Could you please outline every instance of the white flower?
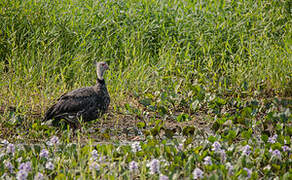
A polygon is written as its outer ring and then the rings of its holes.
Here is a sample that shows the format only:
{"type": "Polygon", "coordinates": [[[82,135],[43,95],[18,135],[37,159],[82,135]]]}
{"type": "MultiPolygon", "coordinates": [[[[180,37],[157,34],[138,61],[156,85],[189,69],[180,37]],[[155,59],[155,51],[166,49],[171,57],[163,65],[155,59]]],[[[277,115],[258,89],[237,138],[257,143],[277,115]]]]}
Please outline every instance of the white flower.
{"type": "Polygon", "coordinates": [[[133,152],[135,153],[139,151],[141,151],[141,149],[140,142],[133,142],[131,146],[133,152]]]}
{"type": "Polygon", "coordinates": [[[24,170],[21,170],[17,172],[16,179],[19,180],[26,180],[28,175],[28,172],[24,170]]]}
{"type": "Polygon", "coordinates": [[[148,165],[150,168],[150,174],[153,174],[161,172],[160,171],[160,161],[156,159],[153,159],[148,165]]]}
{"type": "Polygon", "coordinates": [[[42,159],[42,157],[47,159],[49,155],[49,151],[45,149],[42,149],[42,150],[39,155],[41,157],[42,159]]]}
{"type": "Polygon", "coordinates": [[[162,174],[160,174],[159,179],[160,180],[169,180],[168,176],[166,176],[162,174]]]}
{"type": "Polygon", "coordinates": [[[129,170],[132,172],[138,170],[138,163],[134,161],[131,161],[129,164],[129,170]]]}
{"type": "Polygon", "coordinates": [[[193,178],[196,179],[203,178],[203,176],[204,172],[199,168],[196,168],[193,172],[193,178]]]}
{"type": "Polygon", "coordinates": [[[53,170],[54,168],[54,164],[53,163],[49,161],[50,162],[45,163],[47,164],[45,165],[46,169],[53,170]]]}

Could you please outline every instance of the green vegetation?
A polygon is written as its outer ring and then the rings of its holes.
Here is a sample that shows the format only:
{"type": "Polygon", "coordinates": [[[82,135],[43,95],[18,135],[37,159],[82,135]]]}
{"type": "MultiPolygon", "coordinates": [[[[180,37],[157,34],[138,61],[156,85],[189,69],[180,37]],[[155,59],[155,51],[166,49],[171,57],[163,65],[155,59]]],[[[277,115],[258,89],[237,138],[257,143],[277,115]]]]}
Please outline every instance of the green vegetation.
{"type": "Polygon", "coordinates": [[[291,2],[283,0],[265,1],[190,1],[140,1],[50,0],[28,1],[12,0],[0,0],[0,141],[7,140],[16,146],[13,153],[8,143],[0,144],[0,177],[19,175],[21,163],[31,161],[28,178],[33,178],[39,171],[49,178],[66,176],[70,177],[129,178],[156,179],[163,174],[171,179],[182,178],[195,178],[195,168],[200,168],[207,179],[214,177],[234,179],[250,175],[253,179],[272,177],[289,178],[289,165],[292,161],[291,154],[292,117],[291,112],[292,79],[292,60],[291,2]],[[111,66],[105,77],[112,100],[109,113],[102,118],[93,122],[83,124],[83,132],[41,125],[41,118],[50,105],[65,92],[81,87],[94,85],[96,78],[94,61],[107,61],[111,66]],[[160,165],[160,173],[152,171],[146,164],[158,158],[160,165]],[[53,136],[58,136],[60,140],[59,145],[48,146],[45,142],[53,136]],[[133,152],[130,141],[141,140],[139,152],[133,152]],[[104,160],[90,160],[94,148],[104,160]],[[138,163],[138,173],[129,170],[129,164],[133,161],[138,163]],[[48,158],[38,157],[42,149],[47,149],[50,153],[48,158]],[[54,169],[46,168],[46,164],[53,161],[54,169]],[[213,148],[215,142],[220,143],[220,151],[213,148]],[[99,168],[91,168],[92,163],[98,164],[99,168]],[[234,166],[233,171],[229,173],[229,165],[234,166]],[[224,150],[226,160],[221,156],[224,150]],[[120,143],[125,139],[129,144],[120,143]],[[14,167],[10,172],[9,163],[14,167]]]}

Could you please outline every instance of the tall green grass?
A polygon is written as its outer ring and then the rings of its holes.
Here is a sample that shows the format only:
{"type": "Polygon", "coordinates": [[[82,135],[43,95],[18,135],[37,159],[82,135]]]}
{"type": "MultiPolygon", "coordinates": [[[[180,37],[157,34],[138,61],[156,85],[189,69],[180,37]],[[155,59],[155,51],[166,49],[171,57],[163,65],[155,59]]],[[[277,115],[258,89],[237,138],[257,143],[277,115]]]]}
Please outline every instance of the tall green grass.
{"type": "Polygon", "coordinates": [[[12,105],[21,108],[28,107],[33,110],[43,112],[51,102],[61,94],[74,88],[91,85],[95,83],[94,61],[106,61],[110,63],[110,70],[106,75],[107,84],[114,104],[122,103],[132,94],[142,97],[159,96],[179,97],[186,99],[186,104],[192,104],[196,98],[190,98],[197,95],[198,87],[209,93],[213,93],[219,96],[236,96],[244,94],[246,96],[272,96],[276,95],[291,97],[292,92],[291,75],[292,64],[291,57],[291,3],[287,1],[187,1],[125,1],[65,0],[61,1],[53,0],[25,1],[15,0],[5,1],[1,0],[0,5],[0,72],[1,98],[0,103],[4,106],[12,105]]]}

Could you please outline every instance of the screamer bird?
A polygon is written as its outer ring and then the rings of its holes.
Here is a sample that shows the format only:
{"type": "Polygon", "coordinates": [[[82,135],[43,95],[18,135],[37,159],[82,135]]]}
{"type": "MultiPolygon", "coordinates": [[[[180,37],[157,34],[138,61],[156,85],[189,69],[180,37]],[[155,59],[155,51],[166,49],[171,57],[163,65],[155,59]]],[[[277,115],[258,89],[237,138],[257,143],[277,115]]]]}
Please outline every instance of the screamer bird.
{"type": "Polygon", "coordinates": [[[80,121],[84,122],[94,120],[102,116],[107,110],[110,103],[110,98],[103,75],[105,71],[109,69],[108,63],[104,62],[96,62],[97,81],[94,86],[81,88],[72,91],[68,93],[62,95],[53,106],[48,109],[43,120],[42,121],[44,122],[49,120],[53,120],[53,124],[58,124],[62,119],[66,122],[75,127],[80,127],[80,121]]]}

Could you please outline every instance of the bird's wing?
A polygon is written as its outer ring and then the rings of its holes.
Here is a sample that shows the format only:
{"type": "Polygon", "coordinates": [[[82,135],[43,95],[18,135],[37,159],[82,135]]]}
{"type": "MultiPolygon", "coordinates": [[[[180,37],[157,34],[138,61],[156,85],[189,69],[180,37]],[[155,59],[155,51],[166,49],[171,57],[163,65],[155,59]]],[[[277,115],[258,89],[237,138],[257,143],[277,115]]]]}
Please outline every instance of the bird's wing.
{"type": "Polygon", "coordinates": [[[81,88],[65,94],[61,96],[58,100],[58,102],[49,109],[46,114],[44,120],[48,120],[53,118],[54,117],[61,117],[63,113],[64,114],[75,114],[80,113],[90,107],[93,106],[101,99],[96,92],[92,87],[88,87],[84,88],[81,88]]]}

